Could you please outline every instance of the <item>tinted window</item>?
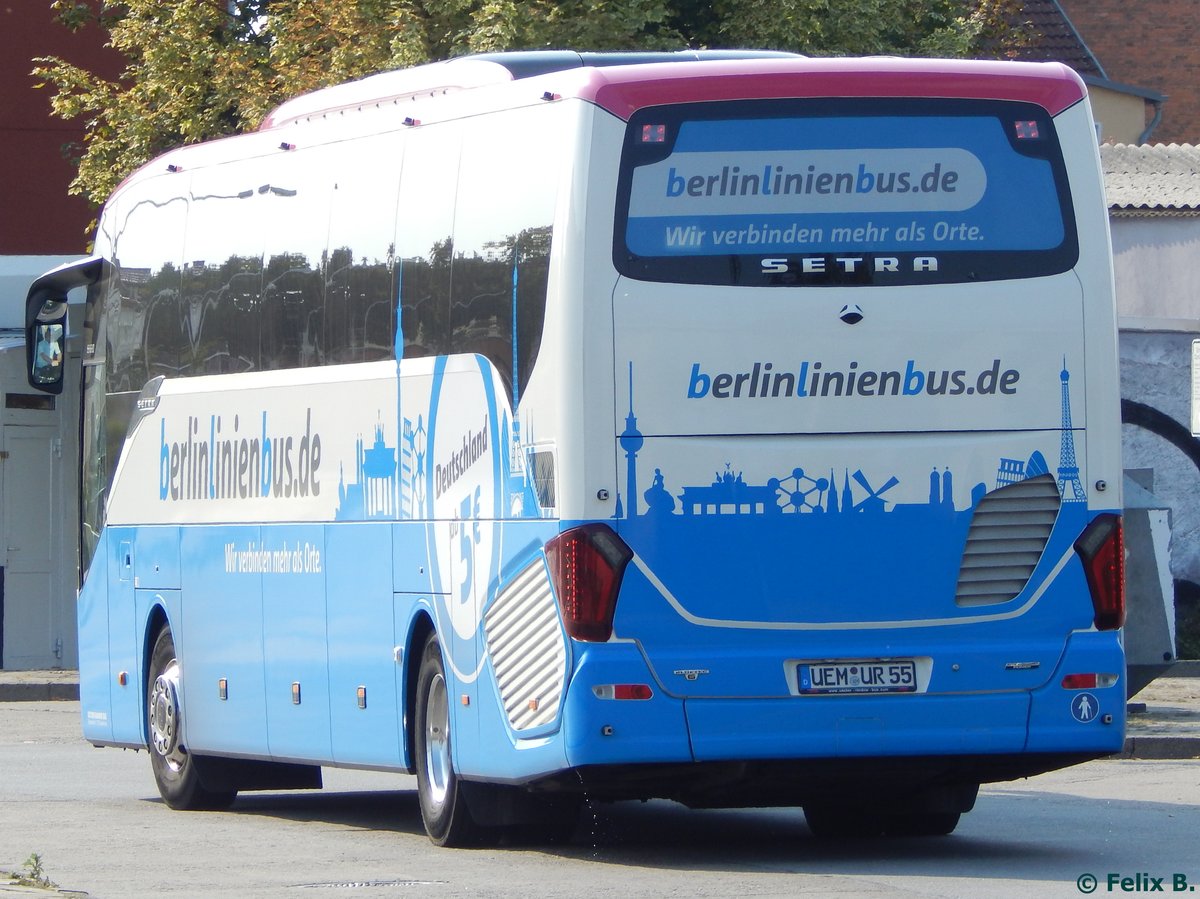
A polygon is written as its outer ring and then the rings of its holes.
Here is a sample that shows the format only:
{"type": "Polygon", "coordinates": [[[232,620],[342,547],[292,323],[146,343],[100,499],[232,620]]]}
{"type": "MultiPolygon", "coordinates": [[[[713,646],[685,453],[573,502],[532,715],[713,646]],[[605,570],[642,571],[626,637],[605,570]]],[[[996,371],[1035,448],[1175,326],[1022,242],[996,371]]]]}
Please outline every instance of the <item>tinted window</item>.
{"type": "Polygon", "coordinates": [[[624,148],[614,252],[618,269],[635,278],[693,283],[773,285],[824,284],[898,284],[1027,277],[1067,270],[1077,258],[1073,220],[1063,164],[1051,118],[1039,107],[1015,102],[813,100],[666,107],[641,111],[631,120],[624,148]]]}
{"type": "Polygon", "coordinates": [[[449,313],[455,201],[461,139],[461,124],[452,122],[424,127],[409,133],[405,142],[398,204],[396,244],[404,359],[451,352],[449,313]]]}
{"type": "Polygon", "coordinates": [[[184,184],[180,179],[166,176],[148,180],[123,194],[112,221],[112,249],[115,277],[104,297],[106,328],[94,350],[106,360],[109,392],[138,391],[151,376],[150,369],[175,368],[190,355],[180,308],[181,271],[181,237],[186,218],[187,202],[178,192],[184,184]]]}
{"type": "Polygon", "coordinates": [[[518,402],[534,364],[540,343],[545,309],[552,223],[564,153],[558,139],[536,139],[554,133],[554,119],[562,114],[562,107],[534,107],[476,119],[468,127],[463,148],[455,222],[451,321],[454,352],[474,352],[489,357],[509,386],[511,399],[518,402]]]}
{"type": "Polygon", "coordinates": [[[354,163],[335,166],[329,232],[329,270],[327,279],[325,323],[327,343],[331,351],[326,361],[332,363],[370,361],[394,357],[396,294],[393,285],[395,259],[396,201],[402,158],[402,135],[392,134],[356,142],[354,163]]]}
{"type": "MultiPolygon", "coordinates": [[[[256,159],[248,165],[223,165],[197,171],[193,177],[186,233],[182,296],[176,316],[190,348],[190,358],[170,359],[164,357],[149,373],[168,377],[252,371],[260,368],[260,335],[263,241],[263,203],[271,188],[269,175],[256,159]]],[[[162,346],[161,335],[169,326],[165,309],[156,313],[146,332],[147,345],[162,346]]]]}
{"type": "Polygon", "coordinates": [[[262,300],[259,317],[260,363],[265,370],[321,365],[327,360],[327,331],[325,327],[325,265],[331,197],[333,188],[329,149],[325,147],[304,147],[275,156],[269,172],[269,189],[257,195],[263,229],[264,257],[262,300]]]}

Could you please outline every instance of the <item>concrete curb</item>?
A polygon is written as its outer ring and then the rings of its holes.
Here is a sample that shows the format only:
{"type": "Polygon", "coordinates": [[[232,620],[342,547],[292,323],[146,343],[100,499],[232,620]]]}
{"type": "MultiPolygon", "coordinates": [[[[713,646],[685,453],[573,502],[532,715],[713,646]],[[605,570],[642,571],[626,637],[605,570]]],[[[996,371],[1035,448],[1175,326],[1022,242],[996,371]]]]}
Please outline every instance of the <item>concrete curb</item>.
{"type": "Polygon", "coordinates": [[[1180,677],[1187,677],[1191,678],[1200,677],[1200,660],[1176,660],[1170,667],[1164,676],[1173,678],[1180,677]]]}
{"type": "Polygon", "coordinates": [[[1147,735],[1127,737],[1124,749],[1116,758],[1139,760],[1183,760],[1200,759],[1200,737],[1192,736],[1173,736],[1147,735]]]}
{"type": "Polygon", "coordinates": [[[52,682],[50,683],[0,683],[0,702],[35,701],[79,701],[79,684],[74,682],[52,682]]]}

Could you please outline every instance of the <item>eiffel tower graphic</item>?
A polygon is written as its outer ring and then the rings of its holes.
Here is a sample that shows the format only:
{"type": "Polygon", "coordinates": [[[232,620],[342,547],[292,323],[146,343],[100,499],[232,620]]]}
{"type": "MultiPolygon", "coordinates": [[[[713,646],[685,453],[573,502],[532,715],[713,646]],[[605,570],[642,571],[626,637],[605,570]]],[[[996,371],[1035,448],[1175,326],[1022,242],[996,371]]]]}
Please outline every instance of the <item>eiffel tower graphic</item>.
{"type": "Polygon", "coordinates": [[[1063,502],[1086,502],[1086,495],[1080,480],[1074,445],[1069,393],[1069,374],[1064,356],[1064,365],[1060,374],[1062,395],[1062,423],[1059,466],[1057,470],[1059,491],[1063,502]]]}

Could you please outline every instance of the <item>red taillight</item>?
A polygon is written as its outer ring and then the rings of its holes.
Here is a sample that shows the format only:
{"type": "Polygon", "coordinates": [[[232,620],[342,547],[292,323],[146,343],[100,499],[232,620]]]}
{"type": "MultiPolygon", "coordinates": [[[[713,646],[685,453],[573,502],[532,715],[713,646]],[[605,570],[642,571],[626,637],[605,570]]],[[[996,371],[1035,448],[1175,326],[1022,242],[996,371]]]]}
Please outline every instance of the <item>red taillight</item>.
{"type": "Polygon", "coordinates": [[[1125,621],[1124,558],[1122,521],[1120,516],[1112,514],[1098,516],[1087,528],[1074,545],[1083,563],[1092,598],[1095,615],[1094,621],[1097,630],[1113,630],[1122,627],[1125,621]]]}
{"type": "Polygon", "coordinates": [[[647,700],[652,698],[653,694],[652,690],[649,685],[639,684],[619,684],[614,686],[614,699],[619,700],[647,700]]]}
{"type": "Polygon", "coordinates": [[[1065,689],[1089,689],[1096,688],[1097,684],[1097,677],[1095,673],[1089,674],[1071,674],[1067,675],[1062,679],[1061,686],[1065,689]]]}
{"type": "Polygon", "coordinates": [[[1118,682],[1119,676],[1114,673],[1076,673],[1065,675],[1061,682],[1061,688],[1069,690],[1080,690],[1112,687],[1118,682]]]}
{"type": "Polygon", "coordinates": [[[611,700],[626,700],[643,701],[653,698],[653,689],[647,684],[608,684],[592,686],[593,693],[598,699],[611,700]]]}
{"type": "Polygon", "coordinates": [[[625,567],[632,556],[632,552],[611,528],[603,524],[590,524],[566,531],[546,542],[545,551],[551,577],[567,634],[575,640],[592,642],[604,642],[610,639],[616,600],[625,567]]]}

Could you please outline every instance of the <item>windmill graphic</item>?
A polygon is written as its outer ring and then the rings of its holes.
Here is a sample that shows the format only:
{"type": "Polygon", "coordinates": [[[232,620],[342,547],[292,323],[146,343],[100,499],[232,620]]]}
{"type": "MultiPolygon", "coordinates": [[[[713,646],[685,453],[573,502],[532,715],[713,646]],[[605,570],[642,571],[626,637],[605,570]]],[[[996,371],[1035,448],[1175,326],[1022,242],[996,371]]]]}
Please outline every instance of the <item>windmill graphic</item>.
{"type": "Polygon", "coordinates": [[[866,498],[853,505],[854,512],[885,512],[885,501],[881,495],[899,484],[899,480],[893,475],[878,489],[873,488],[859,468],[851,476],[868,494],[866,498]]]}

